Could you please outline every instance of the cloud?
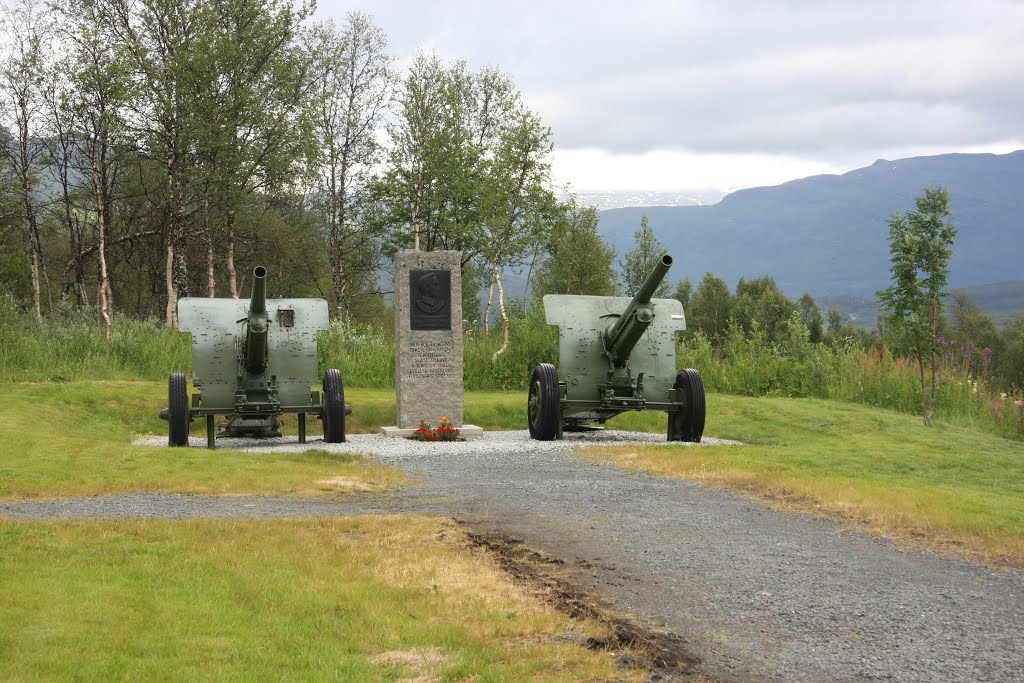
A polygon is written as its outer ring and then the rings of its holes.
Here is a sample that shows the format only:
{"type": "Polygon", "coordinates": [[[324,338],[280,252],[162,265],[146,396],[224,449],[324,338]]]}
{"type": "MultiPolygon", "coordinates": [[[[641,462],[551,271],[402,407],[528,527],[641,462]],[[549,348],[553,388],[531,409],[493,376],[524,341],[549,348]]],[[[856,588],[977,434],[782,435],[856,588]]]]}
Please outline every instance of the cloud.
{"type": "Polygon", "coordinates": [[[555,150],[551,166],[556,177],[570,179],[573,191],[639,191],[670,192],[682,189],[727,191],[753,185],[776,184],[795,178],[825,173],[837,173],[843,171],[840,167],[784,155],[728,154],[700,154],[679,150],[657,150],[631,154],[616,153],[597,148],[555,150]]]}
{"type": "MultiPolygon", "coordinates": [[[[426,3],[391,0],[356,0],[343,6],[321,0],[319,14],[339,14],[353,5],[375,15],[399,55],[407,56],[420,47],[435,49],[446,58],[465,58],[473,68],[493,64],[512,75],[530,106],[553,128],[558,152],[556,166],[589,179],[604,160],[636,165],[637,173],[654,161],[673,159],[710,168],[734,169],[732,179],[753,177],[730,160],[744,160],[769,178],[778,170],[842,168],[852,160],[881,158],[906,149],[960,150],[978,148],[1005,149],[1020,140],[1020,116],[1024,108],[1024,4],[1010,0],[941,0],[888,3],[847,0],[751,2],[747,1],[542,2],[531,0],[503,3],[444,0],[426,3]]],[[[665,170],[685,166],[665,160],[665,170]]]]}

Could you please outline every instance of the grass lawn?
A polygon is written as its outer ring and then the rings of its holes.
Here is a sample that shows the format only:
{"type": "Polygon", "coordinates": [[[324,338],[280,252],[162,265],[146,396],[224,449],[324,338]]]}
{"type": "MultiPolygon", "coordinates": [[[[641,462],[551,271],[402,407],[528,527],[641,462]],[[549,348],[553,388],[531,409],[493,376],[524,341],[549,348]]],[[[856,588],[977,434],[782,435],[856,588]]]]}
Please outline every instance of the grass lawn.
{"type": "MultiPolygon", "coordinates": [[[[586,456],[611,460],[622,467],[733,488],[779,505],[836,517],[905,542],[920,543],[998,564],[1024,567],[1024,444],[979,431],[937,423],[925,428],[920,418],[855,404],[809,399],[763,398],[709,395],[707,435],[739,440],[749,445],[739,447],[705,448],[671,447],[622,447],[587,449],[586,456]]],[[[636,415],[620,420],[618,426],[662,430],[664,416],[636,415]]]]}
{"type": "MultiPolygon", "coordinates": [[[[0,403],[0,498],[62,497],[133,491],[221,494],[262,493],[310,494],[391,489],[407,480],[399,470],[367,463],[365,457],[315,450],[300,454],[256,454],[220,449],[213,452],[198,448],[172,449],[130,445],[140,434],[167,434],[167,423],[157,416],[166,403],[165,382],[88,381],[66,383],[18,383],[2,385],[6,399],[0,403]]],[[[466,421],[491,429],[526,428],[525,405],[519,405],[521,397],[513,392],[474,392],[467,396],[466,421]]],[[[348,433],[371,433],[396,422],[394,391],[370,389],[348,389],[345,398],[355,409],[347,421],[348,433]]],[[[285,434],[297,434],[295,416],[285,416],[285,434]]],[[[205,436],[205,423],[199,419],[192,424],[193,436],[205,436]]],[[[309,422],[309,438],[319,438],[320,423],[314,420],[309,422]]]]}
{"type": "MultiPolygon", "coordinates": [[[[76,382],[45,384],[3,384],[5,400],[0,403],[0,497],[58,497],[132,491],[205,493],[210,494],[273,493],[309,494],[355,490],[386,490],[406,481],[400,470],[367,463],[365,457],[317,450],[299,454],[254,454],[224,449],[145,447],[131,445],[131,440],[144,433],[166,434],[167,423],[158,418],[159,410],[166,405],[166,384],[161,382],[76,382]]],[[[351,418],[352,432],[362,428],[363,410],[351,418]]],[[[192,424],[196,435],[205,434],[205,423],[200,420],[192,424]]],[[[319,423],[313,420],[309,427],[310,437],[319,437],[319,423]]],[[[296,434],[294,416],[285,426],[296,434]]]]}
{"type": "Polygon", "coordinates": [[[433,518],[405,516],[283,521],[148,521],[0,522],[0,679],[186,680],[205,679],[290,680],[644,680],[642,671],[618,669],[609,655],[572,644],[589,637],[607,636],[598,625],[568,619],[516,586],[487,557],[471,548],[453,524],[433,518]]]}

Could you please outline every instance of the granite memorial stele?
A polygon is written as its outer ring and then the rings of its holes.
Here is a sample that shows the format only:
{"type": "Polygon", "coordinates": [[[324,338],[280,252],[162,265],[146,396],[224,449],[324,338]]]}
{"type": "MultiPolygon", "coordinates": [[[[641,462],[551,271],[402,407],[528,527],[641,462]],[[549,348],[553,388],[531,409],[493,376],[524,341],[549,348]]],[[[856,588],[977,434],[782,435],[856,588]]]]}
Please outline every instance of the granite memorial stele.
{"type": "Polygon", "coordinates": [[[382,433],[391,436],[410,436],[423,420],[434,427],[443,416],[465,436],[479,435],[482,431],[479,427],[464,424],[463,341],[461,297],[461,252],[404,250],[396,254],[394,278],[396,355],[396,426],[381,428],[382,433]]]}

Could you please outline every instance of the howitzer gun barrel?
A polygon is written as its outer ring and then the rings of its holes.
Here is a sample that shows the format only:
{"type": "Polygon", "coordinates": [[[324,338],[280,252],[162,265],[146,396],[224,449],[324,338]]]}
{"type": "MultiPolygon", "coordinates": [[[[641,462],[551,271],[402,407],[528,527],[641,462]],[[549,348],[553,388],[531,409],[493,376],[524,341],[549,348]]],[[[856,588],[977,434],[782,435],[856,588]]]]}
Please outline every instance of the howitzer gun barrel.
{"type": "Polygon", "coordinates": [[[266,312],[266,267],[258,266],[253,270],[254,280],[246,324],[245,355],[245,368],[251,372],[261,372],[267,368],[268,320],[266,312]]]}
{"type": "Polygon", "coordinates": [[[605,348],[616,367],[625,364],[632,350],[654,319],[654,314],[651,299],[664,279],[673,261],[670,255],[664,254],[615,323],[605,333],[605,348]]]}

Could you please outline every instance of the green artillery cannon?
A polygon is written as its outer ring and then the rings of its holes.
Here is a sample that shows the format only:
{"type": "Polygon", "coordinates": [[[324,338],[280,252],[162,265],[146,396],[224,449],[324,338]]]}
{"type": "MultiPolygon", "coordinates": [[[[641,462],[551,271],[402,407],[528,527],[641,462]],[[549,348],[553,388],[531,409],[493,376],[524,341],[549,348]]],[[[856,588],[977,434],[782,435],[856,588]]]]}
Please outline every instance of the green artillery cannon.
{"type": "Polygon", "coordinates": [[[551,363],[540,363],[533,371],[529,388],[528,413],[530,434],[535,440],[561,439],[563,431],[586,431],[625,411],[658,410],[668,412],[668,441],[700,442],[705,424],[705,392],[700,374],[695,369],[685,369],[677,373],[675,362],[675,333],[686,329],[682,304],[674,299],[652,299],[672,263],[672,256],[665,254],[633,298],[565,295],[547,295],[543,298],[547,323],[560,327],[560,377],[551,363]]]}
{"type": "Polygon", "coordinates": [[[328,369],[323,378],[323,393],[311,389],[317,378],[317,333],[329,327],[328,306],[324,299],[266,299],[266,268],[256,266],[250,301],[222,298],[181,298],[177,303],[178,330],[192,334],[192,383],[200,391],[189,397],[184,373],[176,372],[169,376],[168,407],[159,415],[169,423],[169,445],[187,447],[190,421],[205,416],[208,448],[215,448],[215,416],[225,416],[229,419],[220,425],[216,436],[281,437],[281,414],[297,413],[299,442],[305,443],[307,414],[323,420],[324,442],[345,442],[345,419],[352,409],[345,404],[342,377],[337,369],[328,369]]]}

